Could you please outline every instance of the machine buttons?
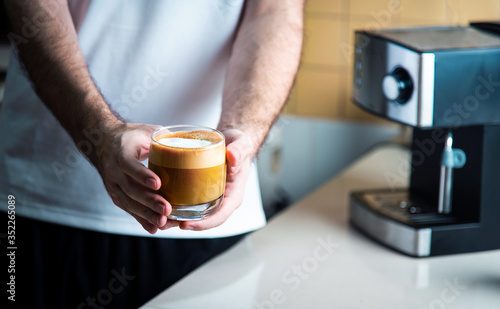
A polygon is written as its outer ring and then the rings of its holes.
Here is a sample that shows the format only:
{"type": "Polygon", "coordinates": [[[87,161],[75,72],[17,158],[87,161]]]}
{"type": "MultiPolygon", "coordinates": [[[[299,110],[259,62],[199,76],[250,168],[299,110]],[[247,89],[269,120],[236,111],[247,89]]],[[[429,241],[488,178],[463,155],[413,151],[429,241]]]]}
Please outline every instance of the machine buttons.
{"type": "Polygon", "coordinates": [[[354,82],[357,87],[360,88],[362,84],[362,80],[361,76],[357,76],[354,78],[354,82]]]}
{"type": "Polygon", "coordinates": [[[361,88],[362,84],[362,71],[363,63],[362,65],[363,56],[362,54],[363,50],[361,46],[355,46],[355,56],[354,75],[353,81],[356,88],[361,88]]]}
{"type": "Polygon", "coordinates": [[[355,63],[355,68],[357,71],[361,71],[362,67],[362,63],[361,60],[357,60],[355,63]]]}
{"type": "Polygon", "coordinates": [[[410,76],[406,70],[400,67],[398,67],[392,72],[384,77],[382,84],[383,93],[388,100],[396,102],[402,104],[406,103],[411,97],[413,90],[413,84],[410,76]]]}

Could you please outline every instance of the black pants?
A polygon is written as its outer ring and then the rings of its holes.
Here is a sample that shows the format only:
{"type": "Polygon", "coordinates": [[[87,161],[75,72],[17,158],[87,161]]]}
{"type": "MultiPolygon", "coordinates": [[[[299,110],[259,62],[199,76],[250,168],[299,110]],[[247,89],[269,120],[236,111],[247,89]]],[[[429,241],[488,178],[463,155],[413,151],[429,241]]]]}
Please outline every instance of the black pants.
{"type": "Polygon", "coordinates": [[[16,240],[17,244],[16,261],[16,306],[20,308],[137,308],[190,272],[208,260],[236,243],[244,235],[217,239],[163,239],[115,235],[78,229],[16,217],[16,240]]]}

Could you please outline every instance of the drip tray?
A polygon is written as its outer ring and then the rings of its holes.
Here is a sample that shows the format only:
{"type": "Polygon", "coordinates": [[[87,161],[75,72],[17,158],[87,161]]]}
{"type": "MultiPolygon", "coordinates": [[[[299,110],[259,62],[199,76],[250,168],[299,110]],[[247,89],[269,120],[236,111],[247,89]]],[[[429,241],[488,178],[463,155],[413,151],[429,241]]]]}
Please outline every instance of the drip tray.
{"type": "Polygon", "coordinates": [[[462,220],[450,214],[441,214],[437,213],[437,206],[429,204],[428,202],[421,200],[410,194],[407,189],[401,189],[387,190],[376,190],[357,192],[351,193],[351,200],[357,204],[365,207],[379,215],[387,217],[407,225],[417,228],[422,228],[434,226],[463,223],[462,220]]]}

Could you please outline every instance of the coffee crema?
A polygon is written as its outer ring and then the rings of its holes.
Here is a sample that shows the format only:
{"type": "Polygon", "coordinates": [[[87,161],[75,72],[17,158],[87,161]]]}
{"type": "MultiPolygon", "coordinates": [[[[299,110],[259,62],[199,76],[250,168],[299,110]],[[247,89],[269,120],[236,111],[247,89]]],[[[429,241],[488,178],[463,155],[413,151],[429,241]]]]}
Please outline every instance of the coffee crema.
{"type": "Polygon", "coordinates": [[[150,147],[149,162],[149,168],[159,176],[162,182],[159,192],[174,206],[181,205],[197,205],[213,201],[221,197],[225,188],[226,166],[226,151],[223,137],[215,132],[201,131],[175,132],[167,132],[154,137],[150,147]]]}

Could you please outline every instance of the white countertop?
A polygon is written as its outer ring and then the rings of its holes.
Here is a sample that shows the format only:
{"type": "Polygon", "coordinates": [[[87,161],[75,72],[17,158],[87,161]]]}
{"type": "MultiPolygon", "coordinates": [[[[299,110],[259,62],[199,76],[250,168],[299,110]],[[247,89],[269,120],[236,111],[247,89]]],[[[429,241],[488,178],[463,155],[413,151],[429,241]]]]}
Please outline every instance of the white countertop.
{"type": "Polygon", "coordinates": [[[388,187],[385,175],[390,172],[402,177],[401,187],[406,186],[409,151],[393,146],[376,149],[362,158],[344,172],[307,197],[272,219],[265,228],[251,234],[228,251],[203,265],[144,305],[143,309],[164,308],[252,308],[261,309],[284,308],[318,308],[443,309],[454,308],[475,309],[500,309],[500,250],[476,253],[426,258],[412,258],[393,251],[368,239],[348,224],[348,193],[353,190],[388,187]]]}

